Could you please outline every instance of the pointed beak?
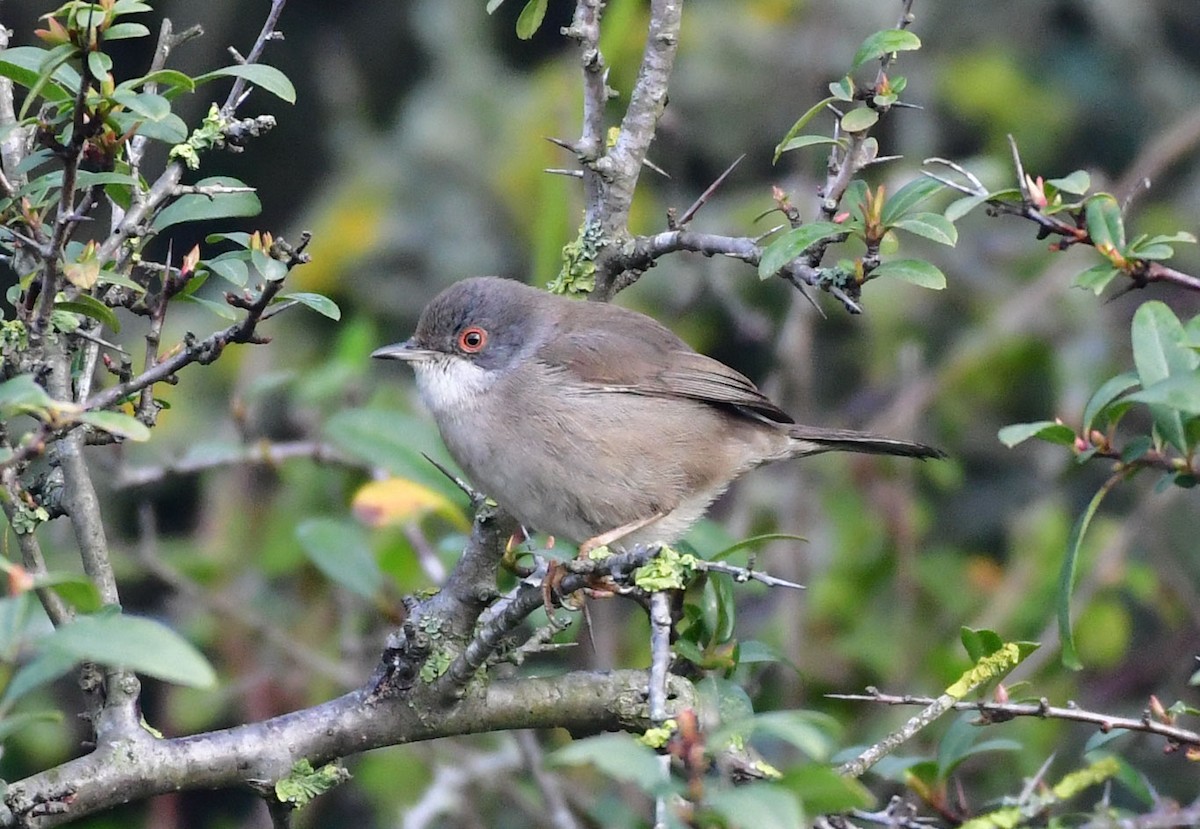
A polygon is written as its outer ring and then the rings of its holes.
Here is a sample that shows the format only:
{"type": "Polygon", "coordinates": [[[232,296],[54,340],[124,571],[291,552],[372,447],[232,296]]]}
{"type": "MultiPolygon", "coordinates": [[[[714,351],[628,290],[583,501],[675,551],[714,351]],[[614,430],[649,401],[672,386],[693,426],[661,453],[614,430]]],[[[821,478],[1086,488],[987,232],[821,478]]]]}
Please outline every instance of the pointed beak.
{"type": "Polygon", "coordinates": [[[438,356],[439,352],[421,347],[411,339],[405,341],[380,348],[370,354],[371,358],[397,360],[408,362],[417,362],[432,359],[438,356]]]}

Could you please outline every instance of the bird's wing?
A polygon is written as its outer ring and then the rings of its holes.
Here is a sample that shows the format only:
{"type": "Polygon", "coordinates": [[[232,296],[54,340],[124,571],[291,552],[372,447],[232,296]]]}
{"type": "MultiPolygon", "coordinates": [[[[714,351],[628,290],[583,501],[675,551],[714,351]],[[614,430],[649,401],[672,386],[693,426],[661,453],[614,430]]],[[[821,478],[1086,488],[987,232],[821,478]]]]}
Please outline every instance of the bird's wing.
{"type": "MultiPolygon", "coordinates": [[[[612,315],[601,309],[602,320],[594,320],[585,328],[566,325],[538,349],[538,358],[547,364],[564,370],[570,378],[585,388],[594,387],[597,392],[617,392],[691,399],[715,405],[736,407],[753,416],[777,423],[792,423],[793,419],[762,394],[748,378],[720,362],[695,352],[673,333],[649,318],[619,309],[606,309],[620,312],[612,315]]],[[[595,314],[596,304],[590,304],[588,310],[595,314]]]]}

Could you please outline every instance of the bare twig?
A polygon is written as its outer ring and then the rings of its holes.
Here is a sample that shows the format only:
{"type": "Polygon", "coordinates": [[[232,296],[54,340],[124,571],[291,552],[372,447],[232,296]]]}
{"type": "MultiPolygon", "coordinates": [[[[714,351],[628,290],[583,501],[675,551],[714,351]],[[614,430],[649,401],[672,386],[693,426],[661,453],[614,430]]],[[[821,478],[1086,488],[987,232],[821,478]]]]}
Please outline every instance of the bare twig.
{"type": "Polygon", "coordinates": [[[227,466],[256,465],[277,466],[289,460],[303,458],[319,463],[330,463],[358,467],[364,465],[344,455],[332,446],[320,442],[303,440],[284,442],[273,442],[262,440],[211,456],[185,457],[175,462],[154,466],[123,468],[117,475],[113,486],[118,489],[139,487],[157,483],[174,476],[194,474],[227,466]]]}
{"type": "MultiPolygon", "coordinates": [[[[1143,732],[1163,737],[1176,746],[1189,746],[1200,747],[1200,732],[1156,721],[1146,712],[1139,718],[1122,717],[1081,709],[1070,703],[1066,706],[1051,706],[1047,700],[1043,699],[1035,703],[1014,703],[958,701],[951,706],[956,710],[979,712],[981,725],[1004,722],[1017,717],[1037,717],[1045,719],[1058,719],[1095,725],[1105,734],[1115,729],[1143,732]]],[[[867,694],[828,694],[829,698],[846,700],[872,702],[887,705],[931,705],[941,699],[921,696],[884,694],[869,688],[867,694]]]]}
{"type": "MultiPolygon", "coordinates": [[[[241,62],[247,64],[254,64],[258,62],[268,41],[278,39],[277,26],[287,0],[272,0],[271,7],[260,31],[249,53],[241,62]]],[[[227,119],[231,118],[242,101],[247,91],[248,82],[242,77],[237,77],[224,104],[221,109],[222,115],[227,119]]]]}
{"type": "Polygon", "coordinates": [[[702,208],[716,191],[732,173],[745,157],[744,153],[734,160],[701,194],[684,212],[673,224],[672,229],[684,227],[692,220],[700,208],[702,208]]]}

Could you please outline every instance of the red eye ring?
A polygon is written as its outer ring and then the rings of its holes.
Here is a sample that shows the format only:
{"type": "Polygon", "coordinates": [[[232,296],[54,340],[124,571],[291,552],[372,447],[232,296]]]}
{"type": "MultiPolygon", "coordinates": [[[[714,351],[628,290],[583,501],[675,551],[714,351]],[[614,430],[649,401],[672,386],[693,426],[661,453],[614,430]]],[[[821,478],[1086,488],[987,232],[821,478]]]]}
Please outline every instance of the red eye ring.
{"type": "Polygon", "coordinates": [[[458,346],[463,352],[471,354],[477,353],[483,349],[487,342],[487,332],[482,328],[475,326],[464,329],[458,336],[458,346]]]}

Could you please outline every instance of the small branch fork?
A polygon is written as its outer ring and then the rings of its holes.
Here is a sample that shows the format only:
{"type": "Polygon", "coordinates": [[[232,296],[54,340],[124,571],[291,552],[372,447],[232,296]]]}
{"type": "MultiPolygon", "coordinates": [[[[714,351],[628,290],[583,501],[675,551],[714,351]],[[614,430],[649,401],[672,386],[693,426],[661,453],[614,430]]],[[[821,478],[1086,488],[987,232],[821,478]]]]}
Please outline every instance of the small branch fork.
{"type": "MultiPolygon", "coordinates": [[[[979,712],[981,724],[995,724],[1009,721],[1017,717],[1036,717],[1044,719],[1057,719],[1092,724],[1106,734],[1115,729],[1142,732],[1164,737],[1167,741],[1167,751],[1173,751],[1183,747],[1200,749],[1200,733],[1154,720],[1147,709],[1140,718],[1121,717],[1081,709],[1071,703],[1065,706],[1053,706],[1044,698],[1035,703],[959,701],[950,706],[955,710],[979,712]]],[[[866,694],[827,694],[832,699],[869,702],[897,706],[930,706],[938,700],[930,697],[886,694],[869,687],[866,694]]]]}

